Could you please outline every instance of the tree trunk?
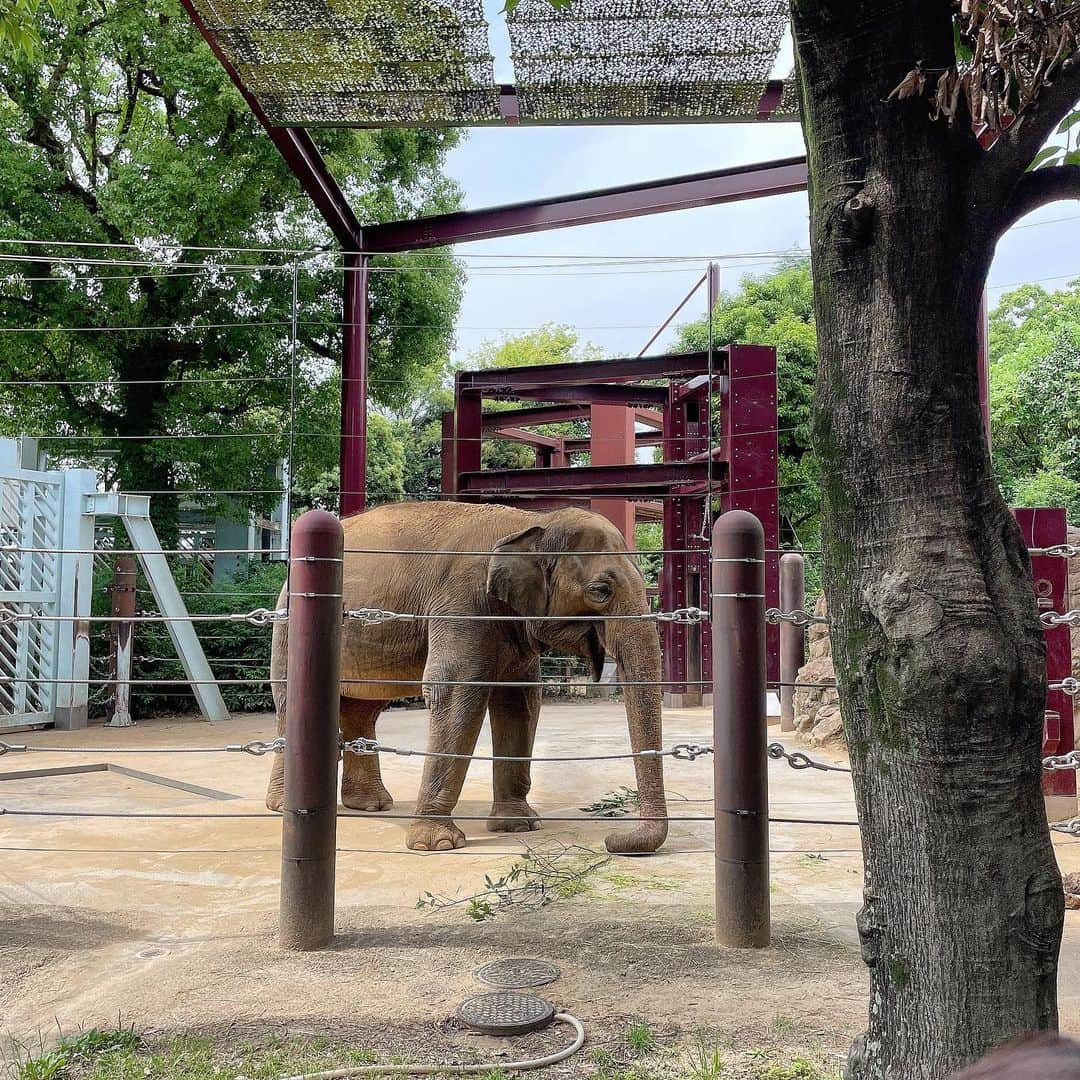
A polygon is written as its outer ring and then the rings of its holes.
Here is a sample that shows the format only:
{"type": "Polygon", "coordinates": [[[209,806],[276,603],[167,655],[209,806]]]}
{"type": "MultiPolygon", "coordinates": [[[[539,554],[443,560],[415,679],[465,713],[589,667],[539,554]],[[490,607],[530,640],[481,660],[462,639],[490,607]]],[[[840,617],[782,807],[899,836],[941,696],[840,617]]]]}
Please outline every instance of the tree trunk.
{"type": "Polygon", "coordinates": [[[179,535],[179,494],[175,493],[175,477],[172,465],[177,443],[153,437],[164,433],[161,412],[168,399],[169,387],[162,381],[169,377],[171,364],[166,340],[150,340],[122,356],[117,364],[118,378],[122,381],[123,409],[116,433],[120,435],[117,471],[120,491],[126,492],[155,492],[150,496],[151,516],[163,548],[175,548],[179,535]]]}
{"type": "Polygon", "coordinates": [[[916,60],[933,72],[953,62],[950,6],[942,1],[881,5],[793,1],[796,48],[810,171],[811,238],[820,362],[815,409],[815,444],[822,464],[825,591],[865,857],[864,906],[857,921],[870,978],[869,1027],[852,1048],[847,1073],[852,1080],[939,1080],[1000,1042],[1057,1024],[1056,965],[1064,902],[1043,806],[1040,755],[1045,687],[1044,651],[1024,542],[998,491],[982,426],[977,387],[977,312],[996,236],[970,184],[976,165],[970,134],[929,118],[926,100],[885,100],[916,60]]]}

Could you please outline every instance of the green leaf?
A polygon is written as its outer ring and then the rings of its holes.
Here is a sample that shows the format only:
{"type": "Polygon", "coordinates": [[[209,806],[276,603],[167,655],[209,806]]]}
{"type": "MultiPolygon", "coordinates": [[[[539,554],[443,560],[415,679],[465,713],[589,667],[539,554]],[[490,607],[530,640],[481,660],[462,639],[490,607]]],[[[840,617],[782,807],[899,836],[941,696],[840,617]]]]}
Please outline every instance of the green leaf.
{"type": "Polygon", "coordinates": [[[1048,146],[1039,151],[1028,168],[1028,172],[1046,165],[1053,165],[1058,163],[1057,159],[1063,154],[1062,148],[1058,146],[1048,146]]]}
{"type": "Polygon", "coordinates": [[[962,36],[960,22],[958,17],[954,15],[953,22],[954,52],[958,63],[962,63],[971,62],[973,55],[971,48],[967,45],[962,36]]]}
{"type": "Polygon", "coordinates": [[[1068,133],[1069,129],[1080,122],[1080,109],[1077,109],[1067,115],[1061,122],[1056,130],[1055,134],[1063,134],[1068,133]]]}

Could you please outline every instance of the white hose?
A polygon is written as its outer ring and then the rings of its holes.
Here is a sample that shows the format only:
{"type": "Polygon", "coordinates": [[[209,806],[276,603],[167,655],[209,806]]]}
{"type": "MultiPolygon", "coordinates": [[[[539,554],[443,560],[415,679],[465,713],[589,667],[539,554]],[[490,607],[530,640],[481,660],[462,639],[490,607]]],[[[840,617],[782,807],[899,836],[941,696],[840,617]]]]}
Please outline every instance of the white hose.
{"type": "Polygon", "coordinates": [[[377,1064],[300,1074],[282,1080],[337,1080],[348,1077],[380,1075],[420,1075],[481,1073],[496,1070],[511,1072],[529,1071],[554,1065],[567,1059],[581,1049],[585,1040],[585,1030],[580,1020],[567,1012],[557,1012],[553,1019],[570,1025],[576,1030],[575,1038],[571,1045],[564,1049],[543,1057],[513,1062],[494,1062],[459,1065],[443,1065],[377,1064]]]}

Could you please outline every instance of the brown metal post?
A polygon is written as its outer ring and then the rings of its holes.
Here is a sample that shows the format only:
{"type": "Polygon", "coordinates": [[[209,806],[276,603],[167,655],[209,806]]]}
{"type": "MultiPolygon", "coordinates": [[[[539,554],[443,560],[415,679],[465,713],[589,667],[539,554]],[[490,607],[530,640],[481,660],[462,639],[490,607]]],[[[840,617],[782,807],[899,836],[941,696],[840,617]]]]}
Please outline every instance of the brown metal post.
{"type": "Polygon", "coordinates": [[[342,600],[343,531],[339,519],[323,511],[308,511],[292,527],[289,603],[281,888],[279,938],[283,949],[312,950],[328,947],[334,935],[335,873],[340,697],[340,649],[343,617],[342,600]]]}
{"type": "MultiPolygon", "coordinates": [[[[794,706],[795,683],[799,672],[805,661],[805,631],[803,627],[788,623],[781,623],[779,637],[780,663],[780,731],[785,732],[795,731],[794,706]]],[[[780,608],[786,612],[803,609],[805,602],[805,564],[802,554],[788,552],[780,557],[779,568],[780,608]]]]}
{"type": "Polygon", "coordinates": [[[720,944],[748,948],[768,947],[770,940],[768,794],[766,743],[766,682],[764,600],[764,530],[759,520],[747,511],[733,510],[721,515],[714,523],[711,614],[714,691],[713,698],[716,936],[720,944]]]}
{"type": "Polygon", "coordinates": [[[110,673],[112,697],[109,718],[105,726],[114,727],[133,726],[130,708],[130,695],[133,652],[134,624],[131,620],[136,612],[137,559],[135,555],[116,555],[114,565],[114,575],[111,590],[111,616],[118,621],[111,624],[110,643],[110,673]]]}

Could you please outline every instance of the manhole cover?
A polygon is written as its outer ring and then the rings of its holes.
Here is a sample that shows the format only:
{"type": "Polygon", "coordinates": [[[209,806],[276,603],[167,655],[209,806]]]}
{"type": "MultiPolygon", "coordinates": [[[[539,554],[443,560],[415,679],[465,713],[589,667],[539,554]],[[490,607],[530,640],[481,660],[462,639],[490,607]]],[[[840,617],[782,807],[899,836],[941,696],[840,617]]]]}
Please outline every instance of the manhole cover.
{"type": "Polygon", "coordinates": [[[476,977],[488,985],[503,989],[516,989],[543,986],[555,981],[560,977],[561,971],[552,964],[541,960],[526,958],[508,958],[488,963],[477,970],[476,977]]]}
{"type": "Polygon", "coordinates": [[[537,1030],[548,1024],[554,1016],[554,1006],[537,995],[505,991],[475,995],[463,1002],[458,1011],[459,1019],[470,1028],[490,1035],[517,1035],[537,1030]]]}

